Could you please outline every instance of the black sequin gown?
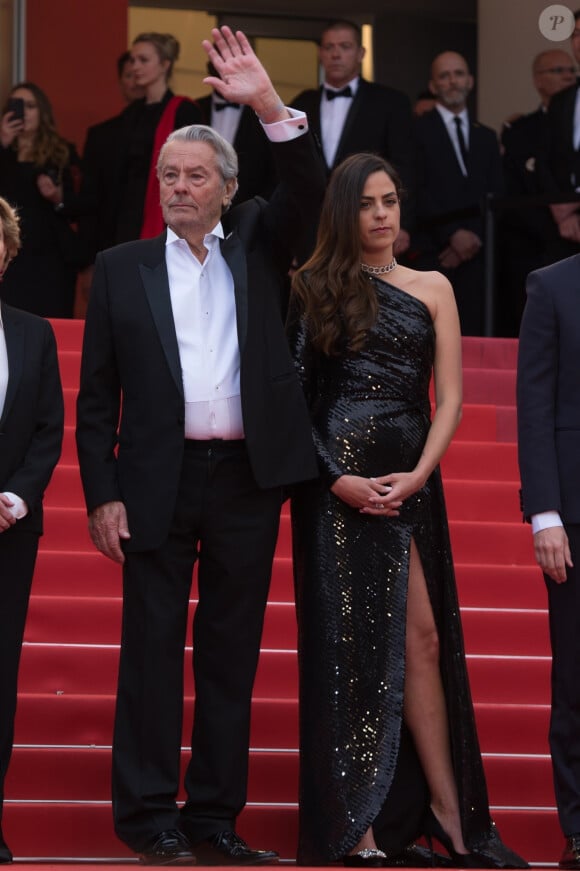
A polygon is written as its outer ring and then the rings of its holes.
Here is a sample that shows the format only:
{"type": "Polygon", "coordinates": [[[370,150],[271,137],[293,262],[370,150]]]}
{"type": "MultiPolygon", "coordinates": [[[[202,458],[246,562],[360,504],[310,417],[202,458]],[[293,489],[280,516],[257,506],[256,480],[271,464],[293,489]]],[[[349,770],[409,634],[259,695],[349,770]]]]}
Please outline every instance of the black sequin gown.
{"type": "Polygon", "coordinates": [[[380,846],[393,856],[421,833],[421,821],[430,799],[411,738],[402,721],[405,662],[405,622],[410,543],[414,538],[422,561],[440,639],[442,672],[450,725],[453,762],[459,794],[464,836],[469,849],[478,849],[499,866],[524,867],[525,863],[503,845],[491,820],[468,680],[440,472],[436,469],[424,488],[405,502],[397,519],[362,515],[331,494],[329,485],[343,473],[376,476],[415,468],[430,427],[429,386],[434,356],[434,331],[430,313],[421,301],[391,285],[373,278],[379,302],[379,317],[362,351],[331,358],[312,353],[302,321],[290,326],[290,338],[312,415],[322,479],[304,486],[292,498],[292,514],[296,591],[299,631],[300,713],[300,815],[298,863],[325,864],[349,853],[372,823],[380,846]]]}

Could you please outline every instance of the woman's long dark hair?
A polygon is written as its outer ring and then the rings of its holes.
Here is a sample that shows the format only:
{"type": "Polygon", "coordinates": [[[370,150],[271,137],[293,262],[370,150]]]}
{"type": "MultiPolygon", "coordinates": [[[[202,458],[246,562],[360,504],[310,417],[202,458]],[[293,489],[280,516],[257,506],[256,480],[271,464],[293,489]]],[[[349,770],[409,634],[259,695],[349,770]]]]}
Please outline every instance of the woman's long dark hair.
{"type": "Polygon", "coordinates": [[[362,194],[368,176],[376,172],[385,172],[393,182],[399,199],[402,193],[400,177],[394,168],[380,156],[368,153],[358,153],[344,160],[333,173],[323,203],[315,251],[309,259],[295,274],[292,282],[293,291],[300,301],[307,319],[311,340],[315,348],[327,355],[339,354],[346,347],[354,352],[363,346],[367,332],[376,321],[378,306],[373,285],[361,271],[360,212],[362,194]]]}
{"type": "Polygon", "coordinates": [[[66,141],[57,132],[53,111],[49,100],[45,93],[35,84],[31,82],[24,81],[13,86],[11,94],[20,89],[26,89],[32,94],[39,110],[39,125],[33,140],[31,158],[33,163],[39,168],[52,167],[60,174],[69,161],[70,157],[70,149],[66,141]]]}

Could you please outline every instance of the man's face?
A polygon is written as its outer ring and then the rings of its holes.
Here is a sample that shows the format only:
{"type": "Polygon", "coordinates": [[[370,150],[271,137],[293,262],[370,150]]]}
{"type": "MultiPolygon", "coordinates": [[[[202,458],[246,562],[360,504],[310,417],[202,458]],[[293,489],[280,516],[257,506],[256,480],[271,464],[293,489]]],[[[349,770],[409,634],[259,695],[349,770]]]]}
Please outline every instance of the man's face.
{"type": "Polygon", "coordinates": [[[123,99],[128,103],[145,96],[145,89],[136,83],[135,71],[131,57],[124,63],[121,75],[119,79],[119,86],[123,99]]]}
{"type": "Polygon", "coordinates": [[[534,84],[543,101],[548,102],[552,96],[561,90],[573,84],[576,80],[574,61],[567,52],[561,50],[545,51],[539,59],[538,66],[534,74],[534,84]]]}
{"type": "Polygon", "coordinates": [[[465,108],[467,98],[473,87],[473,78],[469,72],[465,59],[460,55],[453,52],[445,52],[434,59],[432,66],[429,88],[435,95],[440,103],[452,112],[459,113],[465,108]]]}
{"type": "Polygon", "coordinates": [[[215,152],[207,142],[171,142],[164,151],[163,162],[159,172],[160,200],[164,219],[168,226],[181,238],[195,238],[201,240],[220,220],[224,207],[228,205],[235,191],[235,180],[225,182],[219,172],[215,152]]]}
{"type": "Polygon", "coordinates": [[[358,75],[360,66],[365,52],[364,48],[358,45],[355,33],[348,27],[326,30],[322,35],[321,43],[319,49],[319,60],[325,71],[325,77],[326,83],[336,88],[341,88],[358,75]]]}

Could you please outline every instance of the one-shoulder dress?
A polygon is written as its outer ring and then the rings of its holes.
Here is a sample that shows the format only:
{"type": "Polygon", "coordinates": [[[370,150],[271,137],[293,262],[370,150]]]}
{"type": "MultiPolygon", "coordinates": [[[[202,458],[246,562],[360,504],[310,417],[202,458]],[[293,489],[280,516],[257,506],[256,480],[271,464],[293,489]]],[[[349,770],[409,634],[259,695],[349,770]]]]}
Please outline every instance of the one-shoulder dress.
{"type": "Polygon", "coordinates": [[[379,304],[378,318],[362,350],[329,357],[313,352],[304,320],[296,317],[288,332],[310,409],[321,474],[319,481],[303,485],[292,498],[293,549],[298,621],[300,694],[300,794],[298,863],[325,864],[349,853],[372,823],[378,844],[392,857],[420,835],[429,795],[413,742],[403,722],[406,605],[410,546],[413,537],[421,559],[440,640],[441,670],[448,713],[453,761],[466,846],[482,853],[497,867],[525,867],[526,863],[501,842],[491,818],[470,693],[440,471],[435,469],[424,488],[405,501],[397,518],[362,515],[336,497],[328,487],[342,474],[374,476],[415,468],[430,428],[429,388],[436,340],[429,310],[420,300],[391,284],[372,278],[379,304]]]}

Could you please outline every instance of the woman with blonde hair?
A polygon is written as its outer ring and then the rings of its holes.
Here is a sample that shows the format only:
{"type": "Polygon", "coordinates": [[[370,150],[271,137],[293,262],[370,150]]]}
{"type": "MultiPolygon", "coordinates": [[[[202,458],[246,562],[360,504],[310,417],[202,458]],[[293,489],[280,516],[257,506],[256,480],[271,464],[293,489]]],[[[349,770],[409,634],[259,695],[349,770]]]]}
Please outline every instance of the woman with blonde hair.
{"type": "Polygon", "coordinates": [[[101,248],[140,238],[151,238],[162,232],[164,228],[159,201],[159,187],[156,170],[158,156],[162,145],[173,130],[202,121],[202,115],[196,103],[184,96],[176,96],[170,88],[169,83],[180,49],[178,40],[170,34],[144,32],[135,37],[130,50],[135,82],[144,92],[145,96],[132,102],[119,116],[114,139],[106,153],[83,163],[83,180],[82,199],[89,212],[100,217],[94,225],[90,216],[80,224],[91,252],[91,260],[101,248]],[[106,230],[106,236],[96,234],[96,224],[106,230]]]}

